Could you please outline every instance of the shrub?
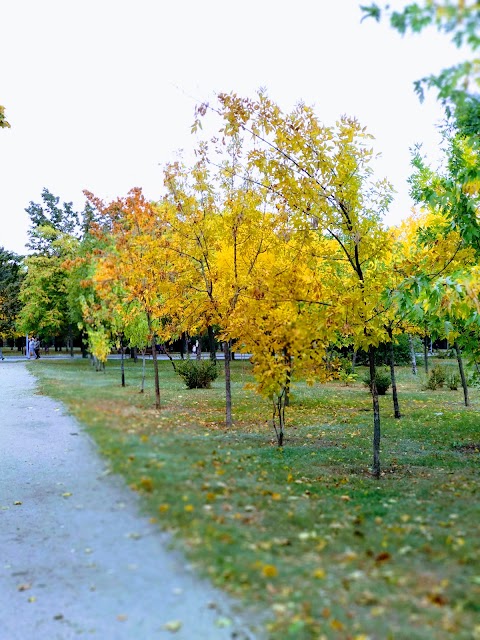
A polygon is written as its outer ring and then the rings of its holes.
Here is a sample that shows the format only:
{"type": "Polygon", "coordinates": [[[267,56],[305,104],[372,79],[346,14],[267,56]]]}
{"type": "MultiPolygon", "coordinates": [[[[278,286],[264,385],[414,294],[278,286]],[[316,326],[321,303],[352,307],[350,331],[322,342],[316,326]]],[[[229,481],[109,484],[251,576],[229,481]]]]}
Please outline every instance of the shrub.
{"type": "MultiPolygon", "coordinates": [[[[375,379],[378,395],[385,395],[387,391],[391,384],[391,379],[389,371],[383,370],[376,370],[375,379]]],[[[363,380],[364,385],[371,390],[371,379],[369,373],[363,380]]]]}
{"type": "Polygon", "coordinates": [[[218,374],[217,368],[215,362],[208,360],[194,360],[189,359],[178,362],[176,365],[176,371],[183,379],[188,389],[201,388],[210,388],[211,382],[217,378],[218,374]]]}
{"type": "Polygon", "coordinates": [[[445,367],[440,365],[435,365],[430,373],[426,384],[425,389],[431,390],[435,390],[443,387],[446,381],[447,375],[445,367]]]}
{"type": "Polygon", "coordinates": [[[446,379],[446,383],[449,389],[452,390],[457,390],[460,384],[460,377],[459,373],[455,372],[451,372],[447,374],[446,379]]]}

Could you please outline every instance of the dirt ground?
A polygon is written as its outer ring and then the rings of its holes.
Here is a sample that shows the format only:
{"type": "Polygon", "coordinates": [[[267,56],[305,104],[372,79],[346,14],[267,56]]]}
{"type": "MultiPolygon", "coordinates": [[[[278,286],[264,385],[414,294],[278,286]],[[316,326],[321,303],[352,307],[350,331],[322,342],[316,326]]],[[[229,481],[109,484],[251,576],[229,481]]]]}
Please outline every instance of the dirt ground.
{"type": "Polygon", "coordinates": [[[181,555],[168,549],[168,537],[139,512],[137,497],[125,485],[121,478],[109,475],[93,443],[76,420],[67,414],[61,404],[35,393],[35,380],[25,361],[0,361],[0,640],[65,640],[81,638],[96,638],[104,640],[150,640],[168,638],[179,640],[252,640],[261,634],[251,630],[252,620],[237,604],[196,576],[181,555]]]}

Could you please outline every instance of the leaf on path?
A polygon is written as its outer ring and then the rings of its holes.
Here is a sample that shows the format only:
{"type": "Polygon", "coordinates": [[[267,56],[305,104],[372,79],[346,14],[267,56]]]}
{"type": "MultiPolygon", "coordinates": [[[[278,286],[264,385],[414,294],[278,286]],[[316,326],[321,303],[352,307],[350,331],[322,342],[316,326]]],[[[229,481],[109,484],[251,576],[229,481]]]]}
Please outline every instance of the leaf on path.
{"type": "Polygon", "coordinates": [[[129,617],[125,614],[121,614],[117,615],[117,621],[123,622],[127,620],[128,618],[129,617]]]}
{"type": "Polygon", "coordinates": [[[20,501],[14,501],[13,504],[17,506],[20,505],[22,505],[22,502],[20,501]]]}
{"type": "Polygon", "coordinates": [[[182,626],[182,622],[177,620],[173,621],[171,621],[166,623],[163,627],[164,629],[173,633],[174,633],[178,632],[181,628],[182,626]]]}
{"type": "Polygon", "coordinates": [[[21,592],[25,591],[30,589],[32,585],[29,583],[26,583],[18,585],[17,590],[21,592]]]}
{"type": "Polygon", "coordinates": [[[62,497],[67,498],[72,496],[72,493],[70,492],[66,492],[62,494],[62,497]]]}
{"type": "Polygon", "coordinates": [[[226,628],[232,625],[232,620],[226,617],[219,617],[215,622],[216,626],[220,628],[226,628]]]}

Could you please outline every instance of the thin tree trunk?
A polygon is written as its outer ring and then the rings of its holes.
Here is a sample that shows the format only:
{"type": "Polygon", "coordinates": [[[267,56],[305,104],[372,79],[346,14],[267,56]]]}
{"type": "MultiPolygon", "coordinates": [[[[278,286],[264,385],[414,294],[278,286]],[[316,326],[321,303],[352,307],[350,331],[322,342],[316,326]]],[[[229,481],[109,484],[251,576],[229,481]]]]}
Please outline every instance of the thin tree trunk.
{"type": "Polygon", "coordinates": [[[182,332],[181,336],[180,337],[180,356],[183,361],[185,357],[185,353],[186,351],[188,356],[188,345],[186,342],[185,332],[182,332]]]}
{"type": "Polygon", "coordinates": [[[284,392],[284,402],[285,407],[290,405],[290,393],[291,383],[292,363],[292,359],[290,355],[284,350],[284,354],[285,360],[288,365],[286,376],[286,382],[284,392]]]}
{"type": "Polygon", "coordinates": [[[208,333],[209,345],[210,355],[210,359],[214,362],[216,362],[216,358],[215,337],[213,329],[214,328],[209,325],[207,328],[208,333]]]}
{"type": "Polygon", "coordinates": [[[397,419],[401,418],[396,381],[394,359],[394,348],[392,336],[392,332],[389,330],[390,342],[390,370],[392,390],[393,401],[394,411],[394,417],[397,419]]]}
{"type": "Polygon", "coordinates": [[[428,364],[428,338],[429,337],[425,336],[423,342],[424,350],[425,372],[427,376],[428,374],[429,369],[428,364]]]}
{"type": "Polygon", "coordinates": [[[141,388],[140,393],[144,393],[145,382],[146,366],[146,349],[145,346],[142,350],[142,375],[141,388]]]}
{"type": "Polygon", "coordinates": [[[416,357],[413,338],[411,334],[408,334],[408,336],[410,352],[412,368],[412,373],[413,375],[417,375],[417,366],[416,357]]]}
{"type": "Polygon", "coordinates": [[[156,338],[155,333],[152,329],[151,317],[149,313],[147,313],[147,320],[149,331],[151,335],[152,355],[154,365],[155,387],[155,408],[159,410],[161,408],[160,397],[159,372],[158,367],[157,353],[156,350],[156,338]]]}
{"type": "Polygon", "coordinates": [[[273,398],[273,426],[276,434],[278,447],[283,447],[284,437],[285,413],[285,402],[286,398],[285,393],[285,387],[279,396],[273,398]],[[277,416],[278,418],[278,427],[277,424],[277,416]]]}
{"type": "Polygon", "coordinates": [[[226,404],[226,427],[229,428],[232,426],[232,407],[231,384],[231,375],[230,366],[231,354],[230,341],[224,341],[223,344],[224,356],[225,378],[226,404]]]}
{"type": "Polygon", "coordinates": [[[202,339],[200,339],[196,341],[196,358],[197,360],[201,360],[202,347],[201,340],[202,339]]]}
{"type": "Polygon", "coordinates": [[[380,415],[377,386],[375,380],[376,375],[375,356],[375,347],[371,346],[369,348],[369,365],[371,386],[374,420],[373,443],[373,463],[372,472],[375,477],[379,479],[381,470],[380,461],[380,442],[381,438],[380,415]]]}
{"type": "Polygon", "coordinates": [[[125,388],[125,377],[124,356],[123,333],[120,336],[120,340],[121,360],[121,386],[125,388]]]}
{"type": "Polygon", "coordinates": [[[73,359],[74,356],[73,339],[73,333],[72,326],[73,325],[69,324],[69,333],[70,351],[70,355],[73,359]]]}
{"type": "Polygon", "coordinates": [[[458,345],[457,341],[454,342],[454,347],[456,354],[462,384],[464,396],[464,400],[465,406],[470,406],[468,391],[468,387],[464,369],[463,362],[461,355],[460,349],[458,345]]]}
{"type": "Polygon", "coordinates": [[[356,362],[357,356],[357,350],[355,350],[353,351],[352,360],[352,373],[356,372],[355,371],[356,362]]]}

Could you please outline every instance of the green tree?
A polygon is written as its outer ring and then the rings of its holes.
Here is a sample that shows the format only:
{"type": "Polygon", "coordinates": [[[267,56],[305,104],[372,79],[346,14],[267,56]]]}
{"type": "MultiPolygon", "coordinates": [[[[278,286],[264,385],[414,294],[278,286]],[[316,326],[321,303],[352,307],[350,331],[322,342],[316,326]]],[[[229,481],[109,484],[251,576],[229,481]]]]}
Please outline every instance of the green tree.
{"type": "Polygon", "coordinates": [[[4,106],[0,105],[0,128],[10,128],[11,125],[9,123],[6,119],[5,114],[5,110],[4,106]]]}
{"type": "Polygon", "coordinates": [[[16,325],[17,319],[21,306],[19,295],[22,282],[24,275],[24,269],[21,257],[0,247],[0,340],[15,338],[18,332],[16,325]]]}

